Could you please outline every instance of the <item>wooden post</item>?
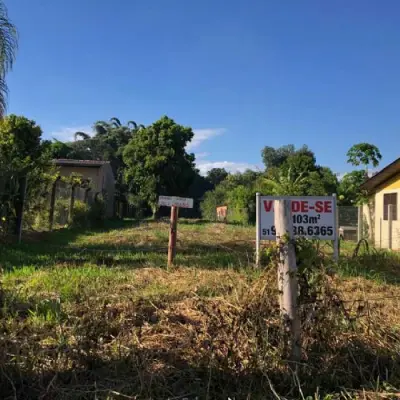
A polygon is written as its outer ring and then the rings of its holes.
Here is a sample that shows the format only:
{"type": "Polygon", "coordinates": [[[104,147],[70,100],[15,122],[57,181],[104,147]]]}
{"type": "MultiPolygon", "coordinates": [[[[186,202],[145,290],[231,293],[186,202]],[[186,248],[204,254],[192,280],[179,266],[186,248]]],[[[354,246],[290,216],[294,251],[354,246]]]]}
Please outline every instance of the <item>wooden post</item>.
{"type": "Polygon", "coordinates": [[[392,249],[392,229],[393,211],[393,206],[394,205],[390,204],[388,206],[388,248],[391,249],[392,249]]]}
{"type": "Polygon", "coordinates": [[[256,268],[260,268],[260,252],[261,232],[261,225],[260,210],[261,212],[260,205],[260,193],[256,193],[256,260],[255,264],[256,268]]]}
{"type": "Polygon", "coordinates": [[[301,344],[300,340],[301,328],[297,307],[298,297],[297,268],[295,250],[293,240],[293,228],[291,214],[291,204],[290,200],[284,199],[280,200],[275,200],[274,207],[275,218],[276,238],[280,253],[278,268],[278,281],[280,308],[282,318],[285,329],[289,332],[290,338],[290,342],[291,358],[295,361],[301,360],[301,344]]]}
{"type": "Polygon", "coordinates": [[[379,239],[379,245],[381,250],[382,246],[382,218],[380,218],[380,225],[379,234],[380,238],[379,239]]]}
{"type": "Polygon", "coordinates": [[[51,196],[50,200],[49,219],[49,231],[52,231],[54,222],[54,211],[56,196],[57,184],[60,179],[58,176],[52,186],[51,196]]]}
{"type": "Polygon", "coordinates": [[[358,206],[358,223],[357,228],[358,226],[357,237],[358,241],[362,240],[364,235],[363,232],[363,205],[359,205],[361,206],[358,206]]]}
{"type": "Polygon", "coordinates": [[[340,253],[340,242],[339,221],[339,215],[337,203],[337,195],[333,193],[334,205],[334,215],[336,227],[335,234],[336,232],[336,237],[333,243],[333,257],[336,263],[340,262],[339,261],[340,253]]]}
{"type": "Polygon", "coordinates": [[[169,235],[168,256],[168,266],[169,268],[173,264],[176,251],[177,229],[177,224],[178,208],[175,206],[171,206],[170,228],[169,235]]]}
{"type": "Polygon", "coordinates": [[[84,198],[84,202],[85,204],[89,204],[89,193],[91,190],[91,188],[87,188],[85,189],[84,198]]]}
{"type": "Polygon", "coordinates": [[[71,223],[73,219],[73,212],[75,196],[75,184],[72,184],[71,187],[71,191],[70,202],[69,209],[68,222],[71,223]]]}

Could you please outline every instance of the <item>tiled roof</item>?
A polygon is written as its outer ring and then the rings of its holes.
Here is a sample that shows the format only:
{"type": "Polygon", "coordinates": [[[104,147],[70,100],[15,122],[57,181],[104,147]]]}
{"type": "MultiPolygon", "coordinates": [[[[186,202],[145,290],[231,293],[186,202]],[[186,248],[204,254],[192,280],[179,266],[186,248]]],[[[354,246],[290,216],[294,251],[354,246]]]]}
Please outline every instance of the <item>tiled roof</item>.
{"type": "Polygon", "coordinates": [[[57,160],[53,160],[56,166],[73,166],[94,167],[100,167],[109,163],[108,161],[90,160],[81,160],[61,159],[55,159],[57,160]]]}

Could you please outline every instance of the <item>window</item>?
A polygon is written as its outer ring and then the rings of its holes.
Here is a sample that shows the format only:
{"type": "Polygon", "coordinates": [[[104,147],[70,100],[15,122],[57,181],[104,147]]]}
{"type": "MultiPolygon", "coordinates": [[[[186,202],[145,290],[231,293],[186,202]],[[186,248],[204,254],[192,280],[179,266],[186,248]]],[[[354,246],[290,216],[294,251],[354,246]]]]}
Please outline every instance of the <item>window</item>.
{"type": "Polygon", "coordinates": [[[397,193],[387,193],[389,194],[384,194],[384,202],[383,219],[388,221],[388,217],[389,205],[392,205],[393,215],[392,213],[392,218],[393,220],[397,220],[397,193]]]}

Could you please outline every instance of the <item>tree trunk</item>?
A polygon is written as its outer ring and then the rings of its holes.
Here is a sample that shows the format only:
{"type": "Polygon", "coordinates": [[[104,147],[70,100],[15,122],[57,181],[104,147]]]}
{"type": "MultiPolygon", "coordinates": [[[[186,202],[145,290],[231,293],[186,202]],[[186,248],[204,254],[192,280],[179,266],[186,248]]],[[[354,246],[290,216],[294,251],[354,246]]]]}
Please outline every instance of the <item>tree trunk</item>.
{"type": "Polygon", "coordinates": [[[27,182],[27,178],[26,176],[18,179],[18,194],[14,203],[15,212],[16,216],[16,221],[14,229],[14,232],[20,239],[22,231],[23,214],[25,198],[27,182]]]}

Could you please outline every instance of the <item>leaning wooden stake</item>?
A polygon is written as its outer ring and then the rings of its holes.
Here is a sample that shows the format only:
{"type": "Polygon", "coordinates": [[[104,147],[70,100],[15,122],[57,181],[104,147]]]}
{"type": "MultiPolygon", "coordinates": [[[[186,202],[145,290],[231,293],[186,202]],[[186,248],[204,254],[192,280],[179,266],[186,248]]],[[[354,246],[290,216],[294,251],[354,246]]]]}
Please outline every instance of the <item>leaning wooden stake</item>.
{"type": "Polygon", "coordinates": [[[173,265],[175,255],[176,251],[177,229],[177,224],[178,208],[175,206],[171,206],[171,210],[170,227],[169,235],[168,256],[168,267],[172,265],[173,265]]]}
{"type": "Polygon", "coordinates": [[[299,361],[301,357],[301,344],[300,339],[301,329],[298,311],[298,293],[297,270],[295,250],[293,240],[293,228],[291,214],[291,208],[290,200],[276,200],[274,205],[275,215],[276,238],[280,253],[278,269],[278,282],[280,309],[285,329],[289,333],[291,357],[293,361],[299,361]]]}

